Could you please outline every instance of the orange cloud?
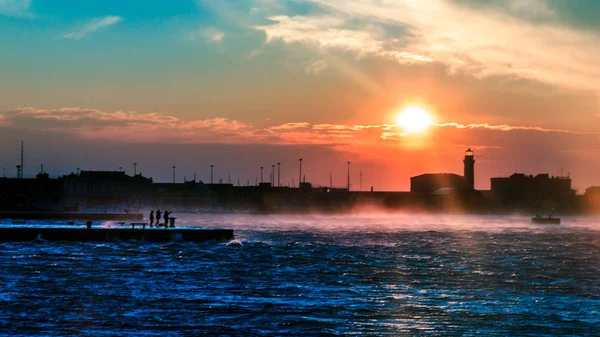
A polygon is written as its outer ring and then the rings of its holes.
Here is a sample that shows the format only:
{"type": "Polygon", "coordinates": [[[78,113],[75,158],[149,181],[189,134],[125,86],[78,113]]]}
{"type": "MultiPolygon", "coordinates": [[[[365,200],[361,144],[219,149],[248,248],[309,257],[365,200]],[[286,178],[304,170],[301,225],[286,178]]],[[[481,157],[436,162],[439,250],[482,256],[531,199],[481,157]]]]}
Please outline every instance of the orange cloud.
{"type": "MultiPolygon", "coordinates": [[[[26,107],[0,113],[0,125],[20,129],[50,130],[76,134],[82,138],[119,140],[123,142],[146,143],[164,142],[171,143],[275,144],[316,144],[333,146],[375,144],[382,146],[386,143],[395,144],[427,144],[429,135],[417,139],[393,124],[360,125],[356,124],[312,124],[305,122],[298,122],[275,125],[259,125],[220,117],[208,119],[186,121],[174,116],[157,113],[145,113],[117,111],[111,112],[77,107],[53,109],[43,109],[26,107]]],[[[441,131],[445,129],[497,132],[526,131],[532,133],[549,133],[598,136],[594,133],[585,133],[531,126],[476,124],[462,124],[450,122],[435,125],[429,132],[430,136],[443,137],[447,141],[454,139],[460,134],[441,131]]],[[[493,147],[497,144],[480,143],[475,142],[472,146],[493,147]]],[[[461,136],[460,144],[466,144],[465,136],[461,136]]]]}

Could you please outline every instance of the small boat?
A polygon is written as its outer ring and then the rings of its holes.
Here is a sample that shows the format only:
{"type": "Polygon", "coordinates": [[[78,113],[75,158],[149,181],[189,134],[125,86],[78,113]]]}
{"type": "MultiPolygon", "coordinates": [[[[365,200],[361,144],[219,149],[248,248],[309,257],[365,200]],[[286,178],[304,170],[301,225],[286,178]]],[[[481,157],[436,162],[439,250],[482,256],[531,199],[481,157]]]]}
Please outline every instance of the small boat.
{"type": "Polygon", "coordinates": [[[561,219],[550,215],[547,216],[549,217],[543,217],[538,215],[530,220],[534,224],[561,224],[561,219]]]}

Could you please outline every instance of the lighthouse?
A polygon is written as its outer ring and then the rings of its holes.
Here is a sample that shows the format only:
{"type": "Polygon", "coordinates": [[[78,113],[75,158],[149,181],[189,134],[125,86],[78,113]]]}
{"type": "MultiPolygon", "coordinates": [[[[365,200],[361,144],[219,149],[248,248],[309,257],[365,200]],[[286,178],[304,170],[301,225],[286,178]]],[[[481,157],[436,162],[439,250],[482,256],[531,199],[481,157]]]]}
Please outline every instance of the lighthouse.
{"type": "Polygon", "coordinates": [[[466,183],[466,187],[472,189],[474,189],[474,166],[475,162],[473,154],[473,152],[470,148],[465,152],[465,156],[463,161],[464,165],[464,179],[466,183]]]}

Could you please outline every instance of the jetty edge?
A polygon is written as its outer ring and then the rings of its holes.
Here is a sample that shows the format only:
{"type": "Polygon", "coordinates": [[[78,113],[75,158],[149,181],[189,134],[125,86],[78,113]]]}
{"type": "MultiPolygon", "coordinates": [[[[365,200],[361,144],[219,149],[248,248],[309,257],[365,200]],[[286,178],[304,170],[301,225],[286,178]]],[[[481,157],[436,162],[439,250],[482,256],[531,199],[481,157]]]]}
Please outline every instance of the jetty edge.
{"type": "Polygon", "coordinates": [[[116,213],[94,212],[26,212],[0,211],[0,219],[40,220],[85,220],[100,221],[105,220],[109,221],[130,220],[139,221],[144,219],[144,215],[139,213],[116,213]]]}
{"type": "Polygon", "coordinates": [[[139,229],[133,228],[76,228],[54,227],[12,227],[0,227],[0,242],[14,242],[33,241],[39,239],[50,241],[87,242],[126,241],[133,240],[151,242],[170,242],[174,241],[193,242],[216,241],[228,241],[234,239],[234,233],[233,229],[191,228],[160,229],[160,228],[139,229]]]}

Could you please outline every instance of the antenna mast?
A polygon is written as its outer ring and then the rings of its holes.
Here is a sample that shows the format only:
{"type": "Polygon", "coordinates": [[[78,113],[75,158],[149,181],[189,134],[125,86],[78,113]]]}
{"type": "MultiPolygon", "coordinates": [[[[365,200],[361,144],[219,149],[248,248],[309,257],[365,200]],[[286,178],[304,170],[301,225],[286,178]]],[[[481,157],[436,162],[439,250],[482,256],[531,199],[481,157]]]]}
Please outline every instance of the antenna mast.
{"type": "Polygon", "coordinates": [[[25,142],[21,141],[21,156],[20,167],[19,178],[23,179],[24,163],[24,143],[25,142]]]}

